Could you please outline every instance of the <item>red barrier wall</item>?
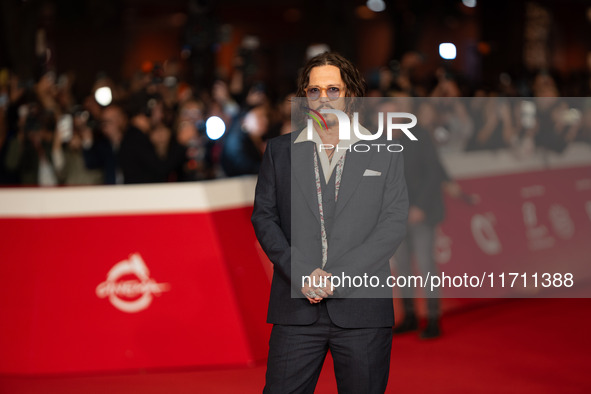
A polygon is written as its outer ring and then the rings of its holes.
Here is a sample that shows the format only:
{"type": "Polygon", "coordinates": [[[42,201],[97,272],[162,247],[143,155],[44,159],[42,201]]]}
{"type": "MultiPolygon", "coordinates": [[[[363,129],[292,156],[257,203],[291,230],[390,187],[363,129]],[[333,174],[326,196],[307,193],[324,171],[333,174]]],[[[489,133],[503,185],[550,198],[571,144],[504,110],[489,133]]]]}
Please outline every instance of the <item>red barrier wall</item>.
{"type": "MultiPolygon", "coordinates": [[[[478,202],[470,206],[463,201],[450,198],[446,199],[447,216],[438,235],[437,258],[440,270],[447,273],[477,275],[495,273],[495,280],[491,290],[455,289],[443,291],[444,295],[450,297],[465,297],[544,296],[569,296],[568,292],[547,294],[548,289],[541,285],[541,275],[545,273],[572,273],[577,286],[591,280],[591,166],[582,166],[459,180],[462,187],[467,193],[476,193],[478,202]],[[501,287],[500,273],[527,273],[530,290],[520,293],[517,289],[523,281],[523,277],[511,287],[507,280],[514,278],[505,274],[506,284],[501,287]],[[531,287],[534,273],[539,273],[537,290],[531,287]]],[[[580,296],[591,297],[591,288],[586,287],[580,296]]]]}
{"type": "MultiPolygon", "coordinates": [[[[0,374],[41,374],[248,364],[265,358],[270,327],[265,323],[271,268],[255,237],[250,223],[255,177],[188,184],[76,188],[0,190],[0,314],[0,374]]],[[[491,270],[511,272],[573,270],[580,280],[588,276],[591,248],[591,165],[542,170],[476,178],[465,177],[459,181],[466,192],[480,195],[480,202],[473,206],[454,199],[447,200],[447,217],[438,240],[438,259],[441,270],[451,274],[491,270]]],[[[505,289],[495,295],[507,296],[505,289]]]]}
{"type": "MultiPolygon", "coordinates": [[[[0,327],[0,374],[40,374],[189,366],[246,365],[265,358],[269,327],[265,323],[269,284],[265,256],[260,254],[250,221],[252,206],[204,210],[196,203],[196,212],[185,212],[99,215],[67,217],[0,218],[0,237],[2,244],[0,303],[3,318],[0,327]]],[[[183,191],[199,198],[199,188],[208,187],[205,183],[183,191]]],[[[125,197],[125,187],[108,191],[125,197]]],[[[44,190],[28,190],[42,200],[44,190]]],[[[59,193],[79,193],[85,190],[63,189],[59,193]]],[[[167,186],[152,186],[142,189],[144,193],[167,186]]],[[[230,183],[228,192],[241,191],[230,183]]]]}

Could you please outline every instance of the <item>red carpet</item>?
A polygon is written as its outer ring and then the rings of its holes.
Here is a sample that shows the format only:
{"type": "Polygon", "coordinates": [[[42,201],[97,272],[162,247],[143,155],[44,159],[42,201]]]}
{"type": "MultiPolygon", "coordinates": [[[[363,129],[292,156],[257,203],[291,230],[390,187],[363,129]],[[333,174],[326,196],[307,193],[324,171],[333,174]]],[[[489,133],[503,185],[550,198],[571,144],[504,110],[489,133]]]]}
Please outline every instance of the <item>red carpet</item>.
{"type": "MultiPolygon", "coordinates": [[[[499,301],[446,314],[442,323],[444,334],[441,338],[430,341],[420,341],[414,333],[395,337],[388,393],[590,393],[591,343],[591,299],[528,299],[499,301]]],[[[45,377],[0,377],[0,394],[38,394],[159,393],[261,393],[264,382],[265,365],[259,365],[252,368],[242,368],[173,372],[143,372],[107,376],[45,377]]],[[[337,393],[332,368],[332,360],[328,358],[318,384],[316,393],[337,393]]]]}

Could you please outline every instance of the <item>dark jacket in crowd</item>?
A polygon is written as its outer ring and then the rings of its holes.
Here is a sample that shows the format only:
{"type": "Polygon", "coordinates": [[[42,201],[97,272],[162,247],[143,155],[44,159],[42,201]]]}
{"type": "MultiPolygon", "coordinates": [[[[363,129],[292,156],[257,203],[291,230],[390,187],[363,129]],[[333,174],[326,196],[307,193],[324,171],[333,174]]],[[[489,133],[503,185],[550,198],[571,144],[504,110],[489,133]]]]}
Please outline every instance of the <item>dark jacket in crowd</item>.
{"type": "Polygon", "coordinates": [[[112,145],[110,141],[104,137],[98,136],[91,147],[87,149],[83,149],[83,155],[85,164],[88,169],[99,169],[103,171],[104,181],[105,184],[116,184],[119,165],[119,157],[118,150],[114,147],[112,145]]]}
{"type": "Polygon", "coordinates": [[[404,136],[401,143],[404,148],[403,152],[404,160],[405,174],[408,191],[409,205],[417,207],[424,211],[427,223],[434,225],[441,222],[444,217],[444,205],[442,191],[442,184],[446,179],[446,173],[440,161],[439,156],[431,136],[427,130],[417,127],[411,129],[419,141],[412,141],[404,136]]]}
{"type": "Polygon", "coordinates": [[[250,174],[258,174],[262,158],[260,152],[252,141],[247,133],[243,131],[241,126],[242,118],[236,118],[224,139],[220,161],[221,160],[222,169],[228,177],[250,174]]]}
{"type": "Polygon", "coordinates": [[[172,178],[178,179],[178,174],[181,170],[186,157],[185,150],[172,139],[167,157],[163,158],[158,157],[152,143],[147,135],[135,127],[131,126],[126,132],[122,141],[119,153],[120,165],[123,172],[124,181],[126,184],[167,182],[172,178]]]}

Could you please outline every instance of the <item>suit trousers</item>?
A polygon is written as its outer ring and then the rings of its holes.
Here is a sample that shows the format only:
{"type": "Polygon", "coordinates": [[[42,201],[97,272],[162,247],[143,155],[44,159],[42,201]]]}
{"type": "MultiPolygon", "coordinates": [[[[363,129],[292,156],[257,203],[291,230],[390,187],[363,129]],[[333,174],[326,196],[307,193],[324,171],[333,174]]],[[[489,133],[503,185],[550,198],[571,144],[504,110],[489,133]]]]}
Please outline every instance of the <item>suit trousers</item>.
{"type": "Polygon", "coordinates": [[[339,393],[365,393],[369,394],[385,392],[388,380],[392,341],[392,327],[347,329],[339,327],[332,323],[326,305],[329,299],[311,307],[319,307],[319,319],[311,325],[274,325],[269,342],[269,352],[264,393],[313,393],[319,377],[327,352],[330,350],[334,363],[334,369],[339,393]]]}
{"type": "MultiPolygon", "coordinates": [[[[396,271],[399,276],[403,276],[407,278],[415,274],[412,263],[414,256],[417,264],[418,273],[426,280],[427,276],[435,276],[439,274],[434,256],[435,238],[435,234],[436,226],[425,223],[408,225],[406,238],[400,245],[394,256],[396,263],[396,271]]],[[[439,287],[431,290],[428,285],[424,290],[427,301],[427,314],[429,319],[437,319],[440,315],[439,287]]],[[[414,298],[417,296],[415,288],[407,286],[399,288],[402,296],[405,313],[415,315],[414,298]]]]}

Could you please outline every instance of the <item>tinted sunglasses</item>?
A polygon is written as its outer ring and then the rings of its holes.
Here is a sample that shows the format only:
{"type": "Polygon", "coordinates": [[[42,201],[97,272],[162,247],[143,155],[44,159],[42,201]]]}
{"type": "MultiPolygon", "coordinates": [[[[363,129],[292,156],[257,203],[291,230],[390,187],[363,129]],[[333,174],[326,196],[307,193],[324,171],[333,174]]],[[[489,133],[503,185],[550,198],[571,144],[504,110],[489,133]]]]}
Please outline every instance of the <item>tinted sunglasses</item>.
{"type": "Polygon", "coordinates": [[[334,86],[326,88],[312,87],[306,89],[306,95],[310,100],[315,101],[319,99],[323,89],[325,91],[328,98],[334,101],[340,97],[341,88],[334,86]]]}

